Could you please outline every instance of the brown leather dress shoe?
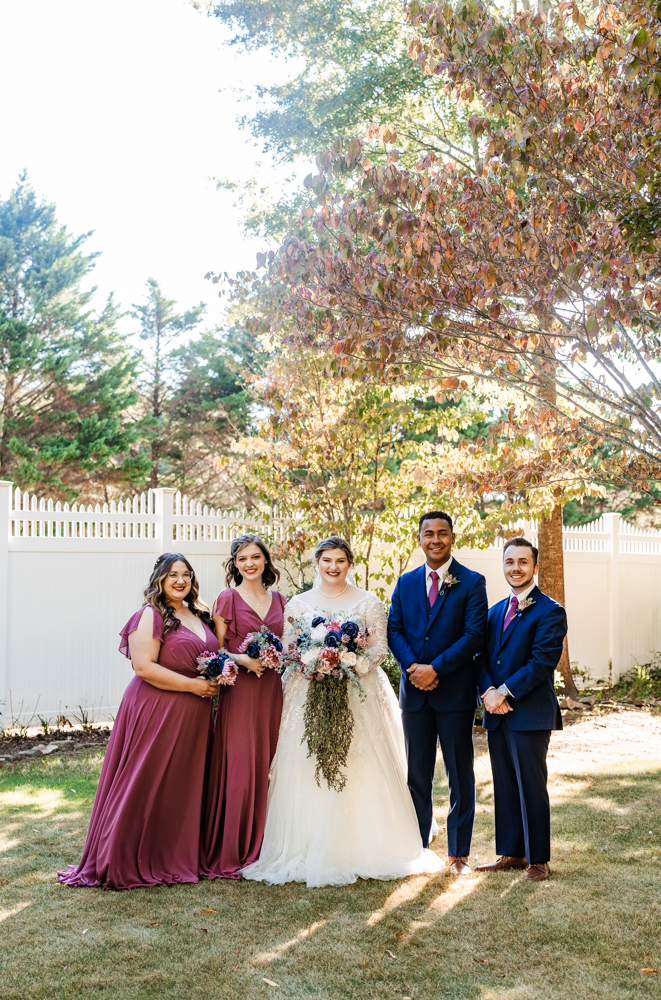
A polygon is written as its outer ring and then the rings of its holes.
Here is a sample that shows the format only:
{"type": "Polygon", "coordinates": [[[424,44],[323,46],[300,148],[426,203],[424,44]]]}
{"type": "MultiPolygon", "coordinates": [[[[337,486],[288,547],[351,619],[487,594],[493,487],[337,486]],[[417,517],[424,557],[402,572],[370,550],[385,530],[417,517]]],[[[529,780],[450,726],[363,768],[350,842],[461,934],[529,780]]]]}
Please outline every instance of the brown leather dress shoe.
{"type": "Polygon", "coordinates": [[[502,856],[494,862],[490,864],[479,865],[474,869],[477,871],[496,871],[528,868],[526,858],[517,858],[509,856],[502,856]]]}
{"type": "Polygon", "coordinates": [[[466,856],[462,857],[456,857],[448,856],[449,872],[456,875],[469,875],[473,873],[468,863],[468,859],[466,856]]]}
{"type": "Polygon", "coordinates": [[[550,869],[548,863],[539,863],[537,864],[529,865],[525,876],[525,880],[539,881],[546,880],[550,877],[550,869]]]}

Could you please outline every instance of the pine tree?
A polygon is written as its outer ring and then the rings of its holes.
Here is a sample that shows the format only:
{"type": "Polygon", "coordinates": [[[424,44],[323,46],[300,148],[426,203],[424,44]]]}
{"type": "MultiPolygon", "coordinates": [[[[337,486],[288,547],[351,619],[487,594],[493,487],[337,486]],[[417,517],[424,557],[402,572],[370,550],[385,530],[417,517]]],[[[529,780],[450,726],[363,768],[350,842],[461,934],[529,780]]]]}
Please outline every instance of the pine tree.
{"type": "Polygon", "coordinates": [[[23,489],[47,490],[64,498],[93,497],[114,484],[125,486],[145,476],[145,460],[134,452],[142,429],[128,414],[138,395],[133,388],[137,359],[116,331],[118,312],[111,298],[99,315],[89,305],[95,289],[83,293],[80,283],[92,268],[96,254],[85,254],[81,248],[90,233],[75,237],[57,223],[55,206],[40,202],[23,173],[7,200],[0,201],[0,477],[13,480],[23,489]]]}

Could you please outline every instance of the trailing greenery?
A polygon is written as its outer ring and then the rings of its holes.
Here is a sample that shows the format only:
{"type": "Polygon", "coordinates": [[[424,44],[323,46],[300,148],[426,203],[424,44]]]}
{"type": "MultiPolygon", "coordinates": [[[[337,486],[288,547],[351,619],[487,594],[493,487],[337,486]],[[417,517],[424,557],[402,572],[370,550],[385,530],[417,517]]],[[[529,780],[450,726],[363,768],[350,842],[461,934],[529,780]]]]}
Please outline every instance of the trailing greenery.
{"type": "Polygon", "coordinates": [[[354,718],[349,703],[348,690],[349,680],[344,676],[337,678],[327,675],[323,681],[309,681],[304,716],[304,736],[308,749],[307,757],[316,757],[315,776],[318,786],[322,776],[329,787],[340,793],[346,784],[346,778],[341,769],[346,766],[353,734],[354,718]]]}

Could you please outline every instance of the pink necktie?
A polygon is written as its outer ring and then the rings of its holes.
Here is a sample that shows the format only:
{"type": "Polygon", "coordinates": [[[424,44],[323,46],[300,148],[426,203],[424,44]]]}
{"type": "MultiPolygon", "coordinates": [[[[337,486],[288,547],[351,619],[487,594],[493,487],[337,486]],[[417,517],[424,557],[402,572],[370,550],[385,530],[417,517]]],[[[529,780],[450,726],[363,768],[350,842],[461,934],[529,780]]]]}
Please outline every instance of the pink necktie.
{"type": "Polygon", "coordinates": [[[430,608],[432,608],[437,598],[438,594],[438,583],[439,577],[437,572],[433,571],[429,574],[432,582],[429,593],[429,602],[430,608]]]}
{"type": "Polygon", "coordinates": [[[507,629],[509,625],[515,617],[517,612],[518,606],[518,599],[514,594],[511,598],[510,605],[505,618],[503,625],[503,632],[507,629]]]}

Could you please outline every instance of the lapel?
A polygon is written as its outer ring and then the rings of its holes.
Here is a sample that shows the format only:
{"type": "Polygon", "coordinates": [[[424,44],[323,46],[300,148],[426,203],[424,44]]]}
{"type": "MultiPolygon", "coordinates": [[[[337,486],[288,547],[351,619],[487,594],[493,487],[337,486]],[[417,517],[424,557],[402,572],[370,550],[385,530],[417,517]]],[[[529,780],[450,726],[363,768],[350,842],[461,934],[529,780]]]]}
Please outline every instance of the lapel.
{"type": "MultiPolygon", "coordinates": [[[[507,628],[506,632],[502,633],[502,626],[510,599],[509,597],[505,603],[505,610],[500,618],[500,631],[499,642],[497,652],[499,652],[508,640],[527,610],[521,613],[517,613],[514,619],[507,628]]],[[[536,585],[528,596],[528,597],[536,602],[539,592],[536,585]]]]}
{"type": "MultiPolygon", "coordinates": [[[[445,601],[449,588],[442,588],[435,602],[427,621],[427,629],[429,629],[440,611],[442,606],[445,601]]],[[[454,577],[458,565],[453,557],[447,572],[454,577]]],[[[423,577],[425,604],[425,614],[428,609],[428,604],[426,592],[426,579],[423,577]]],[[[460,581],[455,586],[459,585],[460,581]]]]}
{"type": "Polygon", "coordinates": [[[426,622],[428,607],[426,588],[426,576],[425,563],[416,571],[418,573],[418,577],[415,583],[416,592],[421,614],[426,622]]]}

